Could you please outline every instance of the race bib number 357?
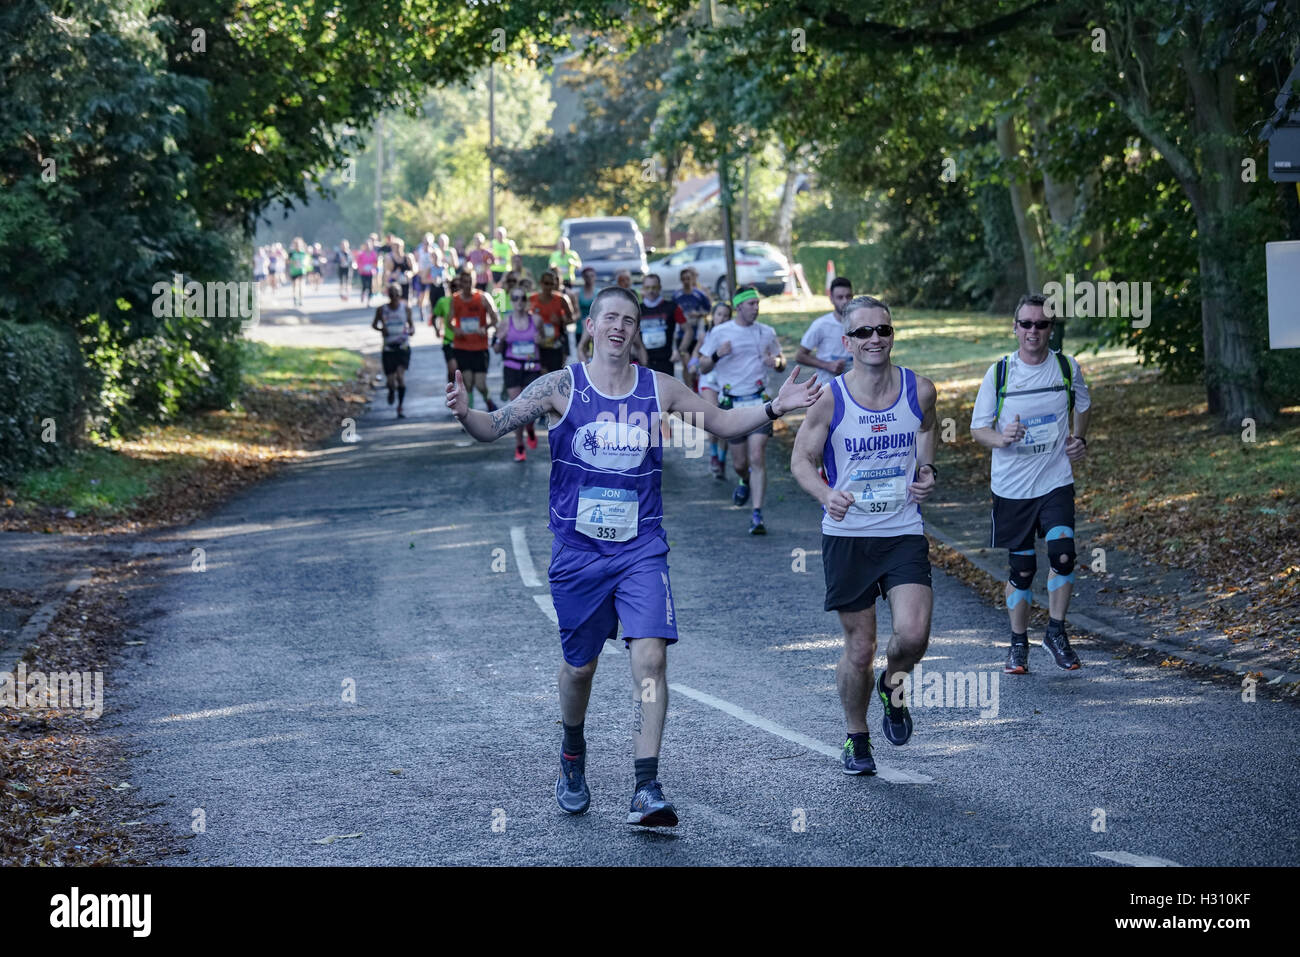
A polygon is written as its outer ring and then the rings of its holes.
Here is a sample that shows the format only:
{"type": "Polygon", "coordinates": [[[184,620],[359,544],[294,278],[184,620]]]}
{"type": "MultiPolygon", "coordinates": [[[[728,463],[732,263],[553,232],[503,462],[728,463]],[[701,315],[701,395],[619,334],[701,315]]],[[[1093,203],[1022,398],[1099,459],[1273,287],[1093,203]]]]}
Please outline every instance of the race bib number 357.
{"type": "Polygon", "coordinates": [[[575,528],[580,533],[594,539],[624,543],[637,535],[639,513],[637,496],[633,490],[598,487],[588,487],[580,490],[575,528]]]}
{"type": "Polygon", "coordinates": [[[880,514],[898,511],[906,504],[908,492],[907,487],[908,483],[906,473],[902,467],[866,469],[854,470],[850,476],[850,481],[864,483],[853,506],[869,514],[880,514]]]}

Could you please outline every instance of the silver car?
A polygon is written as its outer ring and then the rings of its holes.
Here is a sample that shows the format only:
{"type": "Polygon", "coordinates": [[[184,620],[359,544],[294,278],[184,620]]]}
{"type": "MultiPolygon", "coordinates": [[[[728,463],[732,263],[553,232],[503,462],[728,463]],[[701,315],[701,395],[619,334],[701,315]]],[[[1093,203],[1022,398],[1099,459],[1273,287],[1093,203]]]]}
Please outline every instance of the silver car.
{"type": "MultiPolygon", "coordinates": [[[[648,264],[648,273],[658,275],[666,295],[680,289],[680,271],[687,266],[694,268],[698,275],[698,286],[718,298],[729,298],[730,292],[727,286],[725,251],[723,241],[706,241],[693,244],[648,264]]],[[[763,295],[774,295],[783,291],[790,273],[790,263],[775,246],[764,242],[752,241],[737,241],[733,243],[736,262],[737,281],[739,285],[754,285],[763,295]]]]}

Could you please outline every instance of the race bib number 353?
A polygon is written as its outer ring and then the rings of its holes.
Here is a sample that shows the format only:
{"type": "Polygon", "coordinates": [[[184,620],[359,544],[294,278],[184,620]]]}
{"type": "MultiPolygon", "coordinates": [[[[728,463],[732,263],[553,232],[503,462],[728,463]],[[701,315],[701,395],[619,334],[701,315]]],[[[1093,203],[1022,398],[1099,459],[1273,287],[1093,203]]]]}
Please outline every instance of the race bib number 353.
{"type": "Polygon", "coordinates": [[[637,496],[633,490],[598,487],[588,487],[580,490],[575,528],[580,533],[594,539],[617,542],[626,542],[637,535],[639,513],[637,496]]]}

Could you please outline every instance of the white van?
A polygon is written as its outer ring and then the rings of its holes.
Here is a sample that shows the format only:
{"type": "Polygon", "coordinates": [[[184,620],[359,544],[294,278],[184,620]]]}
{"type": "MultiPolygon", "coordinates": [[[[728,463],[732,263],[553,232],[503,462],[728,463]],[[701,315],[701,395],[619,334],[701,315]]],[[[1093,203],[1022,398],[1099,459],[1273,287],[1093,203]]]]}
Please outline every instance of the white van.
{"type": "Polygon", "coordinates": [[[634,220],[629,217],[586,217],[564,219],[561,224],[561,235],[568,239],[571,247],[581,257],[583,268],[590,267],[596,271],[597,286],[614,284],[616,273],[625,269],[630,273],[634,287],[640,285],[647,271],[647,258],[642,234],[634,220]]]}

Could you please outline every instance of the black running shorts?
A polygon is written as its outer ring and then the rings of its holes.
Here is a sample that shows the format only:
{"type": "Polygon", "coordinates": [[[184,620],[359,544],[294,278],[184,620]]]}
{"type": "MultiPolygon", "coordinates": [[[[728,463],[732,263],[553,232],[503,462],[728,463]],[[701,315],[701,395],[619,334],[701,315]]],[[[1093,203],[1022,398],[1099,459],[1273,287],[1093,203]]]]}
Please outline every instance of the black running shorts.
{"type": "Polygon", "coordinates": [[[405,369],[409,368],[411,350],[409,346],[405,346],[399,349],[383,349],[381,353],[383,370],[386,375],[394,374],[400,368],[405,369]]]}
{"type": "Polygon", "coordinates": [[[539,348],[539,357],[542,369],[545,372],[557,371],[563,368],[565,364],[565,351],[563,347],[556,347],[552,348],[539,348]]]}
{"type": "Polygon", "coordinates": [[[899,584],[920,584],[931,588],[931,568],[928,558],[928,541],[922,533],[887,537],[837,536],[822,534],[822,555],[826,584],[825,611],[857,612],[873,606],[877,597],[886,596],[890,588],[899,584]]]}
{"type": "Polygon", "coordinates": [[[541,369],[516,369],[509,366],[503,366],[503,373],[504,385],[507,389],[512,388],[524,388],[541,375],[541,369]]]}
{"type": "Polygon", "coordinates": [[[488,364],[489,350],[485,349],[479,350],[454,349],[453,353],[458,369],[463,373],[488,372],[488,364]]]}
{"type": "Polygon", "coordinates": [[[1007,499],[993,494],[991,547],[1015,550],[1034,549],[1036,538],[1044,538],[1049,530],[1059,525],[1073,529],[1075,520],[1074,486],[1071,482],[1039,497],[1028,499],[1007,499]]]}

